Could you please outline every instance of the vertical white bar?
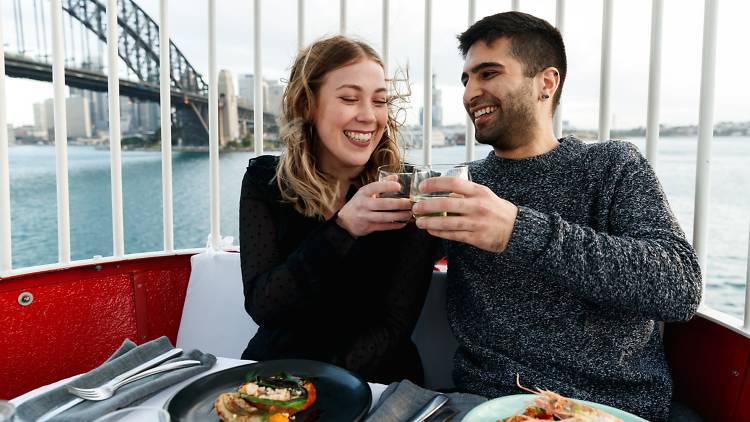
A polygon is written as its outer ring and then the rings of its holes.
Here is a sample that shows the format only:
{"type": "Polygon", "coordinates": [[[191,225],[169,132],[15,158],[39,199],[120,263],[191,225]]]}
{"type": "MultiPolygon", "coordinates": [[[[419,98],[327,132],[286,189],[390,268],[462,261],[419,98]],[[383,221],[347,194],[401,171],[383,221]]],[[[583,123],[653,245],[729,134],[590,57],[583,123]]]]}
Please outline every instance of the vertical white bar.
{"type": "Polygon", "coordinates": [[[383,0],[382,3],[382,58],[384,66],[384,72],[387,79],[389,76],[389,55],[390,51],[389,36],[390,10],[389,6],[390,2],[389,0],[383,0]]]}
{"type": "Polygon", "coordinates": [[[696,174],[695,205],[693,243],[703,274],[703,281],[707,281],[708,222],[710,187],[710,177],[711,143],[713,139],[715,67],[717,24],[718,0],[705,0],[703,42],[701,76],[700,102],[696,174]]]}
{"type": "Polygon", "coordinates": [[[750,240],[748,243],[748,259],[746,273],[745,299],[744,314],[744,322],[743,326],[745,330],[750,330],[750,240]]]}
{"type": "Polygon", "coordinates": [[[340,24],[339,33],[342,35],[346,35],[347,25],[347,0],[340,0],[340,24]]]}
{"type": "Polygon", "coordinates": [[[512,0],[512,2],[511,7],[512,11],[520,11],[520,0],[512,0]]]}
{"type": "MultiPolygon", "coordinates": [[[[466,118],[465,141],[465,160],[468,162],[474,160],[475,156],[474,149],[475,133],[473,121],[467,112],[466,118]]],[[[468,9],[468,27],[474,24],[476,20],[476,0],[469,0],[468,9]]]]}
{"type": "MultiPolygon", "coordinates": [[[[0,274],[12,270],[11,231],[11,223],[9,165],[8,136],[7,137],[6,95],[5,80],[4,41],[3,32],[5,31],[0,30],[0,274]]],[[[2,22],[3,0],[0,0],[0,22],[2,22]]]]}
{"type": "Polygon", "coordinates": [[[160,0],[160,22],[159,26],[160,46],[160,103],[161,125],[162,170],[163,210],[163,232],[164,250],[170,252],[174,250],[173,231],[173,210],[172,177],[171,103],[171,84],[170,69],[171,71],[169,25],[168,12],[168,0],[160,0]]]}
{"type": "Polygon", "coordinates": [[[610,123],[611,115],[610,92],[611,64],[612,36],[613,8],[613,0],[603,0],[602,36],[601,49],[600,88],[599,131],[599,140],[604,141],[610,139],[610,123]]]}
{"type": "Polygon", "coordinates": [[[659,131],[660,123],[659,119],[660,105],[661,64],[663,5],[663,0],[652,0],[651,42],[650,53],[649,80],[647,121],[646,148],[646,156],[653,168],[656,168],[657,162],[657,150],[659,138],[659,131]]]}
{"type": "Polygon", "coordinates": [[[297,43],[300,50],[304,47],[304,23],[305,19],[304,6],[304,0],[297,0],[297,43]]]}
{"type": "Polygon", "coordinates": [[[254,71],[255,75],[254,82],[254,151],[256,156],[263,155],[263,117],[264,103],[263,82],[261,40],[261,23],[262,19],[261,10],[261,0],[255,0],[254,17],[254,71]]]}
{"type": "Polygon", "coordinates": [[[220,249],[220,219],[219,196],[219,162],[218,158],[219,152],[219,145],[218,132],[219,128],[218,109],[218,79],[216,59],[216,0],[208,0],[209,52],[209,163],[210,195],[210,247],[215,250],[220,249]]]}
{"type": "Polygon", "coordinates": [[[431,165],[431,142],[432,124],[431,120],[432,112],[432,73],[431,40],[432,0],[425,0],[424,23],[424,95],[423,118],[423,149],[424,165],[431,165]]]}
{"type": "Polygon", "coordinates": [[[109,127],[111,166],[112,221],[113,237],[113,256],[118,257],[124,256],[123,202],[122,191],[121,133],[120,126],[119,87],[119,73],[117,6],[117,0],[107,0],[107,23],[108,77],[109,127]]]}
{"type": "Polygon", "coordinates": [[[58,226],[58,259],[61,264],[70,263],[70,233],[67,146],[66,102],[65,93],[65,69],[63,21],[61,0],[51,0],[50,4],[52,27],[53,59],[54,121],[55,147],[56,155],[57,206],[58,226]]]}
{"type": "MultiPolygon", "coordinates": [[[[556,0],[556,27],[564,36],[565,10],[565,0],[556,0]]],[[[559,104],[556,109],[555,114],[553,120],[553,130],[555,135],[558,139],[562,137],[562,104],[559,104]]]]}

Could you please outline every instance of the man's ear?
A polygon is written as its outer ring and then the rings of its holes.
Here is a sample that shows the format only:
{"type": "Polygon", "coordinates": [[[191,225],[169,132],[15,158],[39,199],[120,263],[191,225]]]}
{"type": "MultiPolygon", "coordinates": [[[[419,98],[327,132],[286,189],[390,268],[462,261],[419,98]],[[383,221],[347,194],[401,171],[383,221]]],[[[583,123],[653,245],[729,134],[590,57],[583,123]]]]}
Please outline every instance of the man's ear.
{"type": "Polygon", "coordinates": [[[541,99],[545,99],[553,98],[557,89],[559,85],[560,79],[560,75],[558,70],[554,67],[547,67],[540,72],[540,95],[541,99]]]}

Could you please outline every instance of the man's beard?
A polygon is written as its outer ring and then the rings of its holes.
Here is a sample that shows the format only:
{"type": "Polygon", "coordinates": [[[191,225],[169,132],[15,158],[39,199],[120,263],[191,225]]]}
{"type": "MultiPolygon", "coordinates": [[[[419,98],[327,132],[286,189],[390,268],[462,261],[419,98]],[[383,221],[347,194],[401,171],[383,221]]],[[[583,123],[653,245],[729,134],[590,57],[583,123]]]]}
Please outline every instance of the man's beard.
{"type": "Polygon", "coordinates": [[[492,121],[485,125],[483,129],[476,129],[476,140],[481,143],[490,145],[497,150],[511,150],[530,142],[532,129],[536,126],[536,119],[531,98],[531,89],[530,84],[524,84],[516,91],[508,94],[500,101],[492,121]]]}

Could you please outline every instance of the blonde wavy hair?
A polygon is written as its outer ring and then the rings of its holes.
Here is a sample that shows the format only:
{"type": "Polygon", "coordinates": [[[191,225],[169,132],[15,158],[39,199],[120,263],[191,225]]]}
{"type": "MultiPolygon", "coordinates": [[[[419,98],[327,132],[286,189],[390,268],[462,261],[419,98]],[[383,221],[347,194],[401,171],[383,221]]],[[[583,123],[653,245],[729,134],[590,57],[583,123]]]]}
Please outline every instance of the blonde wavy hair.
{"type": "MultiPolygon", "coordinates": [[[[289,79],[282,98],[281,125],[280,138],[287,147],[281,158],[275,174],[283,200],[293,204],[295,209],[303,215],[322,219],[334,212],[340,192],[334,177],[321,171],[317,162],[316,152],[318,140],[313,121],[317,95],[326,75],[332,71],[369,58],[383,67],[383,62],[375,51],[366,43],[341,36],[322,38],[300,51],[292,66],[289,79]]],[[[404,101],[407,95],[397,94],[395,89],[390,89],[388,97],[388,120],[383,136],[373,152],[356,182],[360,186],[378,180],[377,170],[379,166],[401,163],[401,153],[396,140],[398,129],[402,124],[396,118],[403,109],[396,105],[396,101],[404,101]]]]}

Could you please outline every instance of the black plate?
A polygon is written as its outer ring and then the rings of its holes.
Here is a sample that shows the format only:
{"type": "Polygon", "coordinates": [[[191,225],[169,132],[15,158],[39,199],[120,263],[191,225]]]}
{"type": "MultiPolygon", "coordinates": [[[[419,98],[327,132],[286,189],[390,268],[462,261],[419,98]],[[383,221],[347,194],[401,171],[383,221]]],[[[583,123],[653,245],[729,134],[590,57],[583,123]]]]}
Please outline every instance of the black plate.
{"type": "Polygon", "coordinates": [[[317,391],[317,398],[315,404],[303,412],[297,414],[296,421],[345,422],[357,421],[364,418],[370,408],[372,397],[370,387],[357,376],[346,370],[330,364],[308,360],[289,359],[260,362],[231,368],[207,375],[192,382],[179,391],[164,405],[174,422],[198,422],[206,421],[215,422],[220,420],[213,409],[214,402],[220,393],[235,391],[245,380],[245,376],[250,370],[262,376],[269,376],[281,372],[285,372],[307,378],[312,378],[317,391]]]}

